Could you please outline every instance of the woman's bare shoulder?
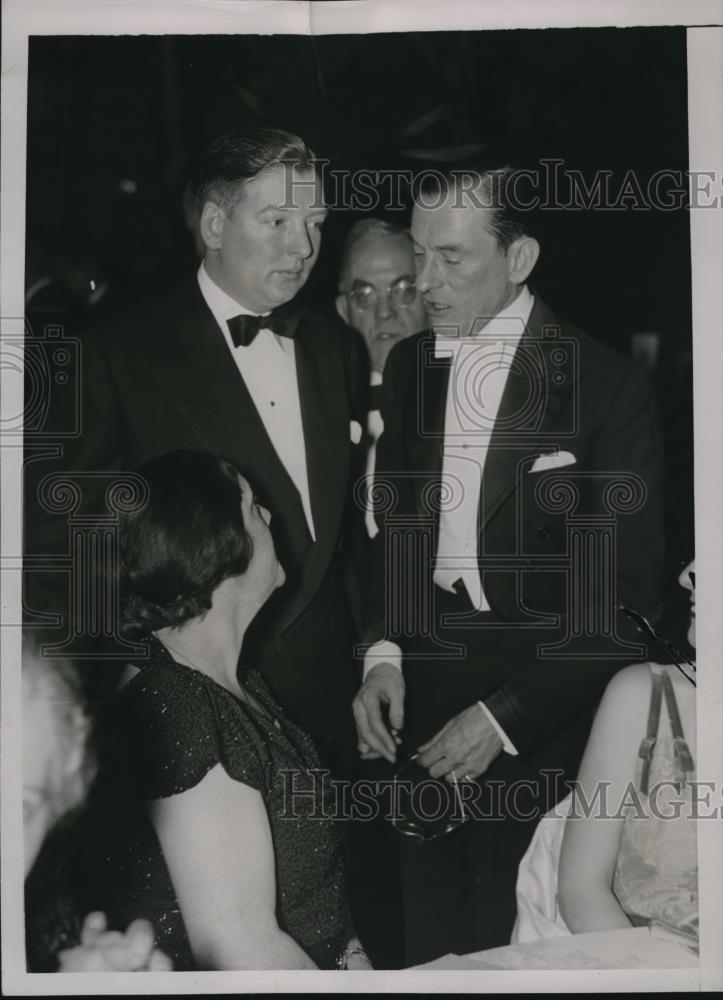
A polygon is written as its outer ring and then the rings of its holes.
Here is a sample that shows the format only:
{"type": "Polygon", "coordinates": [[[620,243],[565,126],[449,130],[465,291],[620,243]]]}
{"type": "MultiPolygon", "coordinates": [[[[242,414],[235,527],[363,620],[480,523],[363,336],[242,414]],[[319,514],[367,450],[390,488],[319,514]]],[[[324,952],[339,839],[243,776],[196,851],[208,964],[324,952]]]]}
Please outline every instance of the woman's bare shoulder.
{"type": "Polygon", "coordinates": [[[651,663],[636,663],[625,667],[616,673],[607,686],[602,699],[599,711],[604,714],[613,713],[620,719],[625,718],[637,718],[646,708],[650,698],[651,686],[651,663]]]}
{"type": "Polygon", "coordinates": [[[626,781],[633,772],[640,741],[645,731],[645,722],[650,701],[651,683],[650,664],[638,663],[622,668],[609,682],[597,711],[580,770],[580,778],[583,783],[591,784],[599,780],[611,780],[626,781]]]}
{"type": "Polygon", "coordinates": [[[652,674],[654,665],[648,662],[641,662],[628,665],[616,673],[609,683],[606,692],[617,698],[648,696],[651,690],[652,674]]]}

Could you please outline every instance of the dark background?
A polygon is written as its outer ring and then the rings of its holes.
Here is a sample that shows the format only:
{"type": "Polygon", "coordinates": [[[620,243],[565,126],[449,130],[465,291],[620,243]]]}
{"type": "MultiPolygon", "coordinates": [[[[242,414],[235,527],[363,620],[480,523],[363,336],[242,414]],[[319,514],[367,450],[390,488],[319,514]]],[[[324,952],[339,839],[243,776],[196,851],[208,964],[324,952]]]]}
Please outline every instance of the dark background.
{"type": "MultiPolygon", "coordinates": [[[[50,274],[57,297],[75,303],[89,277],[109,279],[109,290],[96,313],[126,306],[181,279],[198,261],[183,213],[183,193],[199,149],[230,123],[265,120],[299,134],[336,169],[389,169],[415,166],[404,150],[475,142],[512,151],[520,162],[556,156],[591,180],[595,170],[611,169],[618,182],[632,168],[642,184],[658,169],[685,170],[688,162],[685,30],[681,28],[525,30],[304,37],[290,36],[37,37],[31,39],[28,100],[27,283],[50,274]]],[[[666,440],[669,482],[670,592],[675,594],[674,572],[692,553],[692,413],[690,253],[687,211],[562,211],[545,213],[542,234],[543,253],[532,285],[559,313],[626,352],[633,331],[657,331],[662,344],[656,378],[666,440]]],[[[354,216],[340,209],[327,222],[320,260],[301,296],[315,309],[332,312],[340,243],[354,216]]],[[[409,213],[397,213],[395,220],[407,225],[409,213]]]]}

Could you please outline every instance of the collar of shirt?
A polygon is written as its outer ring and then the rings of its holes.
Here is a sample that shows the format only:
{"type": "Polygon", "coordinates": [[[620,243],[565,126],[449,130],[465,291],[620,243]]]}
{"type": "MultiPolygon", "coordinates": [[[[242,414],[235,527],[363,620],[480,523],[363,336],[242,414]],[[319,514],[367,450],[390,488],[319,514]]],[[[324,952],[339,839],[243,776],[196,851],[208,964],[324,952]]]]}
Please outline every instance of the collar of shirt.
{"type": "Polygon", "coordinates": [[[528,322],[534,303],[534,297],[524,284],[517,297],[506,307],[497,314],[484,326],[469,337],[452,337],[441,334],[435,334],[435,357],[449,357],[455,355],[463,345],[473,339],[489,342],[502,341],[507,346],[515,348],[523,334],[528,322]]]}
{"type": "MultiPolygon", "coordinates": [[[[237,315],[259,315],[240,304],[231,296],[217,285],[207,272],[203,261],[198,268],[197,279],[201,293],[223,334],[228,346],[232,353],[243,348],[234,346],[227,323],[228,320],[237,315]]],[[[272,335],[272,339],[283,352],[293,351],[293,340],[272,335]]]]}

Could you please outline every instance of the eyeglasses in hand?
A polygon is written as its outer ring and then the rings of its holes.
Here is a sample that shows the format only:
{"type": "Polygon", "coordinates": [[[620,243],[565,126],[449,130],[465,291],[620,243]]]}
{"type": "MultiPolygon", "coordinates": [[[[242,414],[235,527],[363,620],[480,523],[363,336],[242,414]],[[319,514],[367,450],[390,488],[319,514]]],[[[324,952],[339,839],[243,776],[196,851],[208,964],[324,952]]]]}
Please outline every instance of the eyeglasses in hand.
{"type": "Polygon", "coordinates": [[[457,829],[469,819],[469,814],[465,809],[460,787],[456,778],[450,783],[431,778],[427,770],[417,763],[418,754],[414,754],[395,771],[393,781],[394,807],[391,822],[398,834],[426,843],[438,841],[457,829]]]}

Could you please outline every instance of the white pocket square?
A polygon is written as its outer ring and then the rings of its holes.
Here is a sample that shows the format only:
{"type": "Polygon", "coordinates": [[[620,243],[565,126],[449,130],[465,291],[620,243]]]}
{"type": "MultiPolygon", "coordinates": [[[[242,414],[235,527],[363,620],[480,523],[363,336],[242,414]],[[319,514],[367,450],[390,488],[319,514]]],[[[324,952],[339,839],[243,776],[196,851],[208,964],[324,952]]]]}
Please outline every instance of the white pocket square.
{"type": "Polygon", "coordinates": [[[563,467],[576,463],[576,458],[572,453],[565,451],[561,451],[556,453],[543,454],[537,457],[529,470],[530,473],[535,473],[563,467]]]}
{"type": "Polygon", "coordinates": [[[361,441],[362,435],[362,428],[359,422],[355,420],[350,420],[350,438],[353,444],[357,444],[361,441]]]}

